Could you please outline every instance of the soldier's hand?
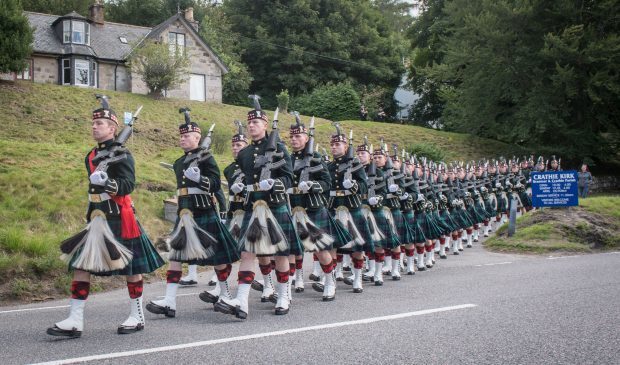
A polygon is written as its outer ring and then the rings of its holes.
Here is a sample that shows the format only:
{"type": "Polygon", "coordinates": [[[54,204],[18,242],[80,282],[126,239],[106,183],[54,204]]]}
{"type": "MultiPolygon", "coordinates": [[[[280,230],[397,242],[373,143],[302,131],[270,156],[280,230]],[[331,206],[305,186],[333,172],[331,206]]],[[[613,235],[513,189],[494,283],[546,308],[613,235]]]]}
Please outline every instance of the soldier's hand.
{"type": "Polygon", "coordinates": [[[369,204],[374,206],[378,204],[379,202],[379,198],[375,196],[373,196],[368,198],[368,202],[369,204]]]}
{"type": "Polygon", "coordinates": [[[240,183],[233,183],[235,184],[231,185],[230,189],[234,194],[238,194],[242,192],[244,190],[245,186],[244,184],[240,183]]]}
{"type": "Polygon", "coordinates": [[[354,186],[354,182],[353,181],[349,179],[345,179],[344,181],[343,179],[343,187],[346,189],[350,189],[354,186]]]}
{"type": "Polygon", "coordinates": [[[275,182],[275,180],[273,179],[268,179],[264,180],[261,180],[259,183],[259,187],[261,191],[267,191],[271,190],[275,182]]]}
{"type": "Polygon", "coordinates": [[[398,191],[398,187],[399,188],[397,184],[390,184],[388,188],[389,192],[393,193],[398,191]]]}
{"type": "Polygon", "coordinates": [[[108,176],[106,172],[100,171],[95,171],[94,173],[90,175],[89,179],[92,185],[105,186],[107,179],[108,181],[108,176]]]}
{"type": "Polygon", "coordinates": [[[308,192],[310,189],[312,184],[305,181],[303,181],[299,183],[298,188],[304,193],[308,193],[308,192]]]}
{"type": "Polygon", "coordinates": [[[191,180],[195,182],[200,182],[200,169],[196,166],[192,166],[184,171],[184,176],[191,180]]]}
{"type": "Polygon", "coordinates": [[[409,194],[406,192],[400,196],[399,199],[402,201],[404,201],[408,199],[409,198],[409,194]]]}

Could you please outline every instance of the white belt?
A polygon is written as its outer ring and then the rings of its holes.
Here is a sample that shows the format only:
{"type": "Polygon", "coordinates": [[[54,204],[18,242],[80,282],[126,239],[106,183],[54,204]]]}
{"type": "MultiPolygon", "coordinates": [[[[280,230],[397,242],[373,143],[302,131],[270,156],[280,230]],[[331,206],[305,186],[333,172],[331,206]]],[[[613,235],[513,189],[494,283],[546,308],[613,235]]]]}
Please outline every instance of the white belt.
{"type": "Polygon", "coordinates": [[[195,195],[208,194],[208,192],[203,190],[199,188],[191,187],[187,187],[189,188],[183,188],[177,189],[177,194],[178,196],[195,195]]]}
{"type": "Polygon", "coordinates": [[[345,196],[352,195],[352,193],[348,190],[333,190],[331,191],[330,192],[330,196],[336,197],[337,196],[345,196]]]}
{"type": "Polygon", "coordinates": [[[229,202],[244,202],[244,198],[242,196],[234,195],[229,195],[229,199],[228,197],[229,202]]]}
{"type": "Polygon", "coordinates": [[[89,202],[99,203],[100,202],[106,201],[112,198],[110,196],[108,193],[102,193],[100,194],[89,194],[89,202]]]}
{"type": "Polygon", "coordinates": [[[291,187],[293,188],[288,188],[286,191],[287,194],[304,194],[304,192],[300,189],[297,187],[291,187]]]}

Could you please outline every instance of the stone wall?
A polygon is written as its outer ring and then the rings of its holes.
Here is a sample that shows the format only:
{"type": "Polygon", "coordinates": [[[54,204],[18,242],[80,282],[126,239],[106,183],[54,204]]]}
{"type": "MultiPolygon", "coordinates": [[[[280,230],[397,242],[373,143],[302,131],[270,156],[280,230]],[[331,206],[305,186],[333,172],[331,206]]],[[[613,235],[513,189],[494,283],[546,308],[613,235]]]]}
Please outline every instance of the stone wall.
{"type": "Polygon", "coordinates": [[[614,192],[620,191],[620,178],[617,176],[593,176],[593,180],[589,188],[589,193],[596,193],[607,192],[616,191],[614,192]]]}
{"type": "Polygon", "coordinates": [[[33,56],[33,74],[34,82],[40,83],[44,83],[59,84],[59,78],[58,74],[59,70],[58,60],[57,58],[47,57],[33,56]]]}
{"type": "Polygon", "coordinates": [[[119,65],[108,63],[98,63],[99,71],[99,88],[109,90],[115,90],[115,76],[116,78],[116,90],[125,92],[130,91],[130,83],[128,71],[126,66],[122,64],[117,64],[119,65]],[[116,69],[116,76],[115,73],[115,67],[116,69]]]}

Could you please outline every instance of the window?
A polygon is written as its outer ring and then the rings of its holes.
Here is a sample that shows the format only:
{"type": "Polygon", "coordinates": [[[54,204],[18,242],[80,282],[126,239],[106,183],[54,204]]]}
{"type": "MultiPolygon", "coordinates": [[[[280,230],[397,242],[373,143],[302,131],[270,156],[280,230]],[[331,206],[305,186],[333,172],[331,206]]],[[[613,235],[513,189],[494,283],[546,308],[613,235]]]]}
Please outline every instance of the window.
{"type": "Polygon", "coordinates": [[[63,23],[63,43],[70,43],[71,41],[71,32],[70,28],[71,22],[70,20],[64,20],[63,23]]]}
{"type": "Polygon", "coordinates": [[[72,21],[72,43],[74,43],[83,44],[84,42],[85,24],[84,22],[72,21]]]}
{"type": "Polygon", "coordinates": [[[181,33],[177,33],[171,32],[169,34],[169,49],[171,54],[176,55],[178,51],[179,53],[184,52],[185,40],[185,35],[181,33]]]}
{"type": "Polygon", "coordinates": [[[65,85],[71,84],[71,63],[70,59],[63,59],[62,62],[62,84],[65,85]]]}
{"type": "Polygon", "coordinates": [[[75,73],[74,84],[78,86],[90,86],[90,62],[87,60],[75,60],[75,73]]]}
{"type": "Polygon", "coordinates": [[[86,23],[83,23],[85,27],[85,43],[86,45],[90,45],[90,24],[86,23]]]}
{"type": "Polygon", "coordinates": [[[32,78],[31,71],[31,65],[32,61],[30,60],[27,61],[27,66],[22,72],[16,73],[16,79],[26,80],[30,80],[32,78]]]}

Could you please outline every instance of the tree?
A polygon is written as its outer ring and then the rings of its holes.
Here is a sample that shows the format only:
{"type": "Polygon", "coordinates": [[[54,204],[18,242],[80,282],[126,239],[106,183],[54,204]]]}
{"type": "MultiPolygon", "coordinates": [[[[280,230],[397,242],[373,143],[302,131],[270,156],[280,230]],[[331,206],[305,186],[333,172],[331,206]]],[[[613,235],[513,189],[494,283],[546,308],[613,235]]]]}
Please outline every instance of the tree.
{"type": "Polygon", "coordinates": [[[32,52],[33,32],[29,24],[28,19],[24,16],[21,5],[20,0],[3,0],[0,4],[0,73],[15,72],[22,72],[27,66],[26,58],[28,58],[32,52]]]}
{"type": "Polygon", "coordinates": [[[84,16],[88,14],[88,8],[93,2],[93,0],[23,0],[22,2],[24,10],[49,14],[62,15],[75,11],[84,16]]]}
{"type": "Polygon", "coordinates": [[[265,1],[229,0],[222,5],[233,27],[240,35],[240,42],[246,51],[241,57],[255,79],[250,89],[261,94],[266,105],[276,105],[275,96],[281,89],[288,89],[292,96],[310,92],[318,86],[346,81],[351,82],[354,86],[367,85],[385,86],[394,89],[398,86],[403,69],[393,30],[386,19],[370,0],[352,2],[345,0],[322,1],[318,0],[293,0],[283,3],[276,0],[265,1]]]}
{"type": "Polygon", "coordinates": [[[165,11],[164,0],[112,0],[105,3],[106,20],[126,24],[130,24],[134,25],[152,27],[162,22],[176,12],[171,12],[165,11]]]}
{"type": "Polygon", "coordinates": [[[172,52],[167,44],[163,44],[148,40],[135,49],[130,61],[132,71],[139,75],[148,87],[150,95],[157,98],[161,96],[163,92],[174,88],[183,82],[189,65],[189,60],[186,54],[179,52],[172,52]]]}

